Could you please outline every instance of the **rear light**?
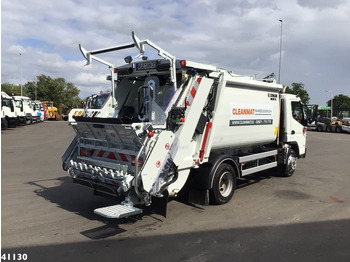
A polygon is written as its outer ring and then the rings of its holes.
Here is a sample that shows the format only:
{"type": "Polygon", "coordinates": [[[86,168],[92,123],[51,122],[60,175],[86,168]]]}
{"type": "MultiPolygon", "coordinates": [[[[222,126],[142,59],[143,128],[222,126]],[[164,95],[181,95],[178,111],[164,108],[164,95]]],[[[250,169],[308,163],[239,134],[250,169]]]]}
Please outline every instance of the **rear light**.
{"type": "Polygon", "coordinates": [[[114,73],[117,73],[117,68],[114,68],[114,73]]]}
{"type": "Polygon", "coordinates": [[[89,156],[89,154],[90,152],[86,150],[82,149],[80,151],[80,156],[90,157],[89,156]]]}
{"type": "Polygon", "coordinates": [[[186,60],[180,60],[180,65],[181,67],[185,67],[186,65],[186,60]]]}
{"type": "Polygon", "coordinates": [[[307,141],[307,127],[303,127],[303,134],[306,138],[307,141]]]}
{"type": "Polygon", "coordinates": [[[303,133],[304,135],[307,131],[307,127],[303,127],[303,133]]]}

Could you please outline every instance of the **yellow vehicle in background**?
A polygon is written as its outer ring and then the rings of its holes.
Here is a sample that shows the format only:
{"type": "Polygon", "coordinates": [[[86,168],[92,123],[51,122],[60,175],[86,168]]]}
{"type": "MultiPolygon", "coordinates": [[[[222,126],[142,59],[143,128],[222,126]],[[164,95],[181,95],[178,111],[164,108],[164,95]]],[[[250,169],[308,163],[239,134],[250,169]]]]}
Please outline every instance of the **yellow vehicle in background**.
{"type": "Polygon", "coordinates": [[[45,104],[47,117],[48,120],[54,120],[59,120],[59,118],[57,119],[57,115],[59,117],[57,107],[54,107],[53,105],[53,101],[44,101],[43,103],[45,104]]]}

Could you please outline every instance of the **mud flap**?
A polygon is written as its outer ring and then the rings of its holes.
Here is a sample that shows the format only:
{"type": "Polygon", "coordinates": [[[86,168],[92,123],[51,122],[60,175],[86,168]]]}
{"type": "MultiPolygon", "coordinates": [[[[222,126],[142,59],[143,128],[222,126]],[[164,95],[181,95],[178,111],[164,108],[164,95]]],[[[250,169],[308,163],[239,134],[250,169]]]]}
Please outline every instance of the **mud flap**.
{"type": "Polygon", "coordinates": [[[188,202],[190,203],[202,205],[206,206],[209,205],[209,190],[207,189],[197,189],[193,188],[189,190],[188,195],[188,202]]]}
{"type": "Polygon", "coordinates": [[[152,203],[150,207],[150,212],[160,215],[166,218],[167,208],[168,201],[169,197],[169,194],[167,190],[164,190],[162,194],[163,194],[163,197],[159,198],[157,197],[153,197],[152,199],[152,203]]]}

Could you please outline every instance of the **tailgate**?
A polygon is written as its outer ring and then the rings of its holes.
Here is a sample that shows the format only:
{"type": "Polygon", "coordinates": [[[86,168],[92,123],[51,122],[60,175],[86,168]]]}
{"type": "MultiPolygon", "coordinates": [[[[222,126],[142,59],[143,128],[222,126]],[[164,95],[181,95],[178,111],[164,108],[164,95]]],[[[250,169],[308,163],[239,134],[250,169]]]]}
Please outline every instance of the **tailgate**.
{"type": "Polygon", "coordinates": [[[135,160],[136,156],[139,152],[142,145],[142,142],[130,125],[90,122],[78,122],[77,125],[72,126],[77,134],[78,152],[77,158],[84,161],[87,164],[95,165],[107,168],[118,169],[121,167],[125,168],[127,165],[127,170],[123,170],[124,172],[135,173],[135,160]]]}

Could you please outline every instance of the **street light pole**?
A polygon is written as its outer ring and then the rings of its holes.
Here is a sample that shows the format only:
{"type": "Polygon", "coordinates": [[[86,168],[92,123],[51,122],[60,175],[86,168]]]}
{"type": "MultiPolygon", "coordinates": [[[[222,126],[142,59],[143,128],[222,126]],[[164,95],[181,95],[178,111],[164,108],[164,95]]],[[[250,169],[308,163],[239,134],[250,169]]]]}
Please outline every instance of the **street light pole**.
{"type": "Polygon", "coordinates": [[[23,92],[22,81],[22,57],[21,53],[19,53],[20,57],[20,82],[21,96],[23,96],[23,92]]]}
{"type": "Polygon", "coordinates": [[[330,117],[332,121],[333,113],[333,96],[332,91],[328,90],[325,91],[328,92],[329,92],[331,96],[331,116],[330,117]]]}
{"type": "Polygon", "coordinates": [[[279,71],[278,78],[278,82],[280,85],[280,81],[281,67],[281,61],[282,57],[281,59],[282,44],[282,30],[283,20],[279,20],[279,21],[281,24],[280,39],[280,50],[279,65],[279,71]]]}

